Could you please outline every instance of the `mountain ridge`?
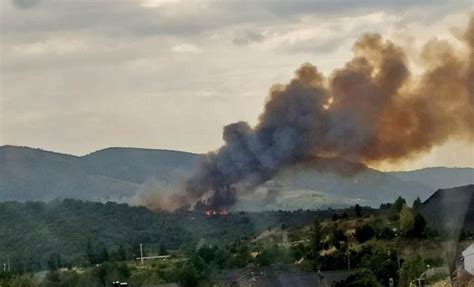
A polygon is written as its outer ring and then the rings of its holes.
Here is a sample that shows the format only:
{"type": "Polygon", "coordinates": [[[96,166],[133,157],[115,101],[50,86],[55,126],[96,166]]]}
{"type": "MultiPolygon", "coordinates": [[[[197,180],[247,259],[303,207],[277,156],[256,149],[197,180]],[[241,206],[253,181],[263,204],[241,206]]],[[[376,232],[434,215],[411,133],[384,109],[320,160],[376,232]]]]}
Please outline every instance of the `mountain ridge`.
{"type": "MultiPolygon", "coordinates": [[[[142,192],[153,192],[158,194],[162,188],[174,188],[193,171],[203,155],[189,152],[161,149],[118,147],[109,147],[81,156],[71,155],[27,147],[5,145],[0,147],[0,201],[12,200],[25,201],[32,200],[49,201],[58,198],[71,198],[95,201],[112,201],[129,203],[142,192]]],[[[342,206],[356,203],[373,206],[392,200],[400,195],[407,198],[408,203],[418,196],[425,200],[435,190],[455,182],[459,185],[474,183],[474,168],[456,168],[436,167],[407,172],[382,172],[359,163],[348,162],[337,159],[324,159],[314,163],[306,163],[284,170],[275,178],[265,184],[251,196],[242,198],[240,206],[262,208],[261,202],[265,202],[264,209],[282,209],[315,208],[330,206],[342,206]],[[277,196],[269,201],[269,191],[276,191],[277,196]],[[437,184],[441,185],[433,188],[437,184]]]]}

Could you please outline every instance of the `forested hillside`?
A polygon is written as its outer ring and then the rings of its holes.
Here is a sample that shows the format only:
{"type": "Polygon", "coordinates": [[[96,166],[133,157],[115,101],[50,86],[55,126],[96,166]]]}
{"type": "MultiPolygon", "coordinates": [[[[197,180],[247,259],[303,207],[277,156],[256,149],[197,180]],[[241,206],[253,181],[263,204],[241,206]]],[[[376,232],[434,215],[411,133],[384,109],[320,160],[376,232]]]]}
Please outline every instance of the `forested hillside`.
{"type": "MultiPolygon", "coordinates": [[[[457,246],[445,244],[459,238],[450,236],[427,221],[419,212],[434,203],[433,208],[443,208],[438,203],[439,191],[423,205],[418,199],[411,209],[404,198],[398,198],[394,203],[386,203],[378,209],[365,208],[357,205],[343,210],[304,211],[244,212],[211,215],[195,212],[156,213],[141,207],[130,207],[124,204],[83,202],[75,200],[56,201],[48,204],[35,202],[22,203],[10,202],[0,204],[0,232],[6,236],[0,237],[0,262],[7,262],[11,272],[0,272],[0,285],[11,286],[72,286],[76,287],[105,286],[116,280],[127,281],[130,286],[155,286],[161,283],[178,283],[183,286],[225,286],[236,280],[240,283],[248,282],[254,272],[260,274],[259,280],[268,282],[268,286],[276,286],[284,277],[288,286],[296,286],[301,278],[310,279],[314,287],[323,277],[327,286],[355,286],[363,281],[363,286],[387,286],[392,279],[396,286],[407,286],[430,266],[433,275],[426,278],[428,284],[445,280],[455,267],[457,246]],[[144,256],[169,254],[167,258],[155,258],[141,264],[136,259],[140,253],[140,244],[144,245],[144,256]],[[346,272],[348,263],[352,270],[346,272]]],[[[454,191],[464,193],[473,187],[468,186],[454,191]]]]}
{"type": "Polygon", "coordinates": [[[220,216],[210,216],[194,212],[156,213],[142,207],[131,207],[125,204],[84,202],[76,200],[65,200],[48,203],[36,202],[19,203],[15,202],[0,202],[0,261],[10,259],[11,262],[42,264],[52,256],[59,256],[65,265],[67,262],[78,264],[87,258],[92,248],[95,254],[101,254],[105,248],[109,254],[117,253],[123,246],[129,259],[138,255],[138,243],[163,245],[168,249],[186,248],[186,246],[194,246],[197,242],[202,241],[212,244],[228,244],[237,239],[249,237],[271,227],[279,227],[285,225],[297,226],[310,223],[315,217],[330,218],[335,211],[312,211],[247,213],[241,212],[220,216]]]}

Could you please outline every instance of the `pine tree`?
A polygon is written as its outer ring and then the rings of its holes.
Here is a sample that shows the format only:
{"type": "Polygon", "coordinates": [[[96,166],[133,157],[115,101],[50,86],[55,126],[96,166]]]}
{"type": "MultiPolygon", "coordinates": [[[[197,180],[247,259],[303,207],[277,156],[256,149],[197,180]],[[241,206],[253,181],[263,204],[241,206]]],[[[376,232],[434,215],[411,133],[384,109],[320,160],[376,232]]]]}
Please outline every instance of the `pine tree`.
{"type": "Polygon", "coordinates": [[[413,227],[411,232],[412,236],[419,238],[423,236],[423,233],[426,227],[426,221],[423,216],[419,213],[417,213],[414,218],[414,222],[413,227]]]}
{"type": "Polygon", "coordinates": [[[418,196],[413,203],[413,209],[415,209],[415,210],[419,207],[420,207],[422,203],[420,198],[418,196]]]}
{"type": "Polygon", "coordinates": [[[354,208],[355,213],[357,217],[361,217],[362,215],[362,210],[359,204],[356,204],[354,208]]]}
{"type": "Polygon", "coordinates": [[[110,260],[110,257],[107,249],[104,245],[103,247],[100,255],[100,262],[105,262],[110,260]]]}
{"type": "Polygon", "coordinates": [[[90,264],[98,264],[97,259],[94,252],[91,240],[90,239],[87,241],[86,254],[90,264]]]}
{"type": "Polygon", "coordinates": [[[406,206],[406,200],[400,196],[396,199],[396,200],[394,204],[394,207],[397,212],[400,212],[404,206],[405,204],[406,206]]]}
{"type": "Polygon", "coordinates": [[[121,245],[120,245],[117,251],[117,258],[115,258],[119,261],[126,261],[127,259],[126,252],[123,246],[121,245]]]}
{"type": "Polygon", "coordinates": [[[316,257],[319,253],[319,252],[322,248],[322,239],[323,237],[321,225],[319,221],[315,220],[312,227],[311,247],[313,256],[316,257]]]}

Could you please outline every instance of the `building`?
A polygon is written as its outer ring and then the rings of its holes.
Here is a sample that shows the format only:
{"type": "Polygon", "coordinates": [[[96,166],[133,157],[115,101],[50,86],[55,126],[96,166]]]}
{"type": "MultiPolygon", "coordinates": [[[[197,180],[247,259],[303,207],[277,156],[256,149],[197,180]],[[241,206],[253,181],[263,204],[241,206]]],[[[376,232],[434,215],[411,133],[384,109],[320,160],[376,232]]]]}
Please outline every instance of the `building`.
{"type": "Polygon", "coordinates": [[[462,252],[464,267],[465,271],[472,275],[474,275],[474,243],[473,243],[462,252]]]}

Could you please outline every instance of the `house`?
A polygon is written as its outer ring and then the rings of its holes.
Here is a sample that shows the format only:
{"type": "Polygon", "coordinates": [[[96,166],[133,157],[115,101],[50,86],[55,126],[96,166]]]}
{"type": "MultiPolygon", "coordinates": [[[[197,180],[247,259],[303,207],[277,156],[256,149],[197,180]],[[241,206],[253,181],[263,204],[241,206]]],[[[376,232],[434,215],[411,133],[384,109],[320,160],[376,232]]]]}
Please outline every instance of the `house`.
{"type": "Polygon", "coordinates": [[[464,263],[464,267],[465,271],[472,275],[474,275],[474,243],[473,243],[462,252],[463,259],[464,263]]]}

